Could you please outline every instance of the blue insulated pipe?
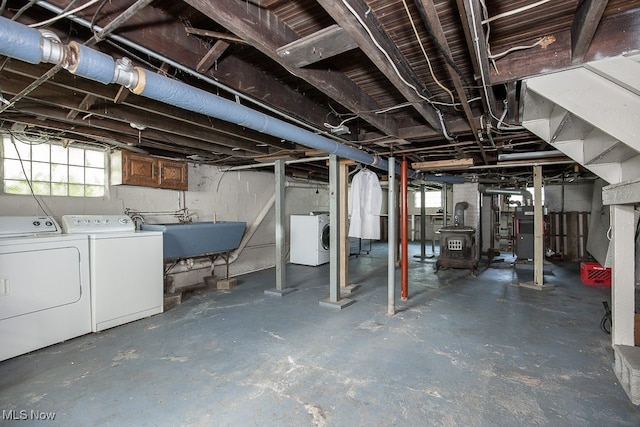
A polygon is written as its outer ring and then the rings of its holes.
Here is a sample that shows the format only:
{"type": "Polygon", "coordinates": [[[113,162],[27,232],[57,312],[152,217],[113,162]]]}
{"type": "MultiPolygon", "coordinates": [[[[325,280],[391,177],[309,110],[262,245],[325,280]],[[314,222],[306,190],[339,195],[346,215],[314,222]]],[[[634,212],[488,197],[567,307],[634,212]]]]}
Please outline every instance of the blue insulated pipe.
{"type": "Polygon", "coordinates": [[[373,156],[365,152],[311,132],[229,100],[155,73],[149,73],[138,68],[138,72],[144,73],[146,82],[140,91],[134,89],[134,93],[162,102],[230,122],[279,138],[295,142],[308,147],[320,150],[385,170],[389,169],[387,161],[373,156]]]}
{"type": "MultiPolygon", "coordinates": [[[[123,85],[136,94],[190,111],[237,124],[265,134],[293,142],[387,171],[388,161],[353,147],[343,144],[242,105],[186,84],[155,73],[148,72],[138,67],[123,66],[123,61],[116,62],[109,56],[90,48],[72,42],[67,46],[44,36],[38,31],[0,16],[0,54],[31,63],[49,62],[54,63],[62,61],[64,67],[76,75],[105,84],[114,83],[123,85]],[[46,55],[42,53],[57,49],[62,51],[61,55],[46,55]]],[[[435,182],[464,183],[464,177],[414,174],[412,178],[435,182]]]]}

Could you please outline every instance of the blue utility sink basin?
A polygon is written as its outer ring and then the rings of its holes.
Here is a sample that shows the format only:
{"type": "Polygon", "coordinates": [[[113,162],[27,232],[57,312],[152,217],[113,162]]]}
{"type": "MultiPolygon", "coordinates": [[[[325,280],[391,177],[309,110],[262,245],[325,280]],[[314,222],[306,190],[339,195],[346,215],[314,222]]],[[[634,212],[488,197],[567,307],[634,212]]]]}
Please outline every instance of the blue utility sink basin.
{"type": "Polygon", "coordinates": [[[230,251],[238,247],[246,227],[246,222],[217,221],[219,222],[174,223],[166,224],[142,224],[141,229],[151,231],[163,231],[163,255],[165,259],[187,258],[196,256],[230,251]]]}

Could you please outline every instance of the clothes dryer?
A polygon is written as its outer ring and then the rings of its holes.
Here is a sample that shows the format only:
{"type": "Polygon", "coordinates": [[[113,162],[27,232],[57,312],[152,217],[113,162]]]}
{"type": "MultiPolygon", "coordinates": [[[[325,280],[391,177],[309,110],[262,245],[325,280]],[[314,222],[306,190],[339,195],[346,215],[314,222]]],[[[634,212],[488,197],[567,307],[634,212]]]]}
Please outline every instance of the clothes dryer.
{"type": "Polygon", "coordinates": [[[86,237],[61,235],[59,226],[53,218],[46,216],[0,217],[0,361],[26,353],[91,332],[90,276],[89,269],[89,249],[86,237]]]}
{"type": "Polygon", "coordinates": [[[315,266],[321,265],[329,262],[330,258],[330,223],[328,214],[312,214],[310,215],[291,215],[290,220],[290,262],[296,264],[315,266]]]}

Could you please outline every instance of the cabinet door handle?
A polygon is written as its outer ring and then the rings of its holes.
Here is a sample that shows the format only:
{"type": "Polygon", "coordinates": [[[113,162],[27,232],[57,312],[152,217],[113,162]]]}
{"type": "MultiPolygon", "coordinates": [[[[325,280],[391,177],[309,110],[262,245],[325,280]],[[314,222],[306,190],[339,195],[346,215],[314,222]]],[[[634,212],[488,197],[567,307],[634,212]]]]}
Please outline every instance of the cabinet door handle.
{"type": "Polygon", "coordinates": [[[152,165],[152,176],[155,177],[157,176],[157,169],[155,165],[152,165]]]}

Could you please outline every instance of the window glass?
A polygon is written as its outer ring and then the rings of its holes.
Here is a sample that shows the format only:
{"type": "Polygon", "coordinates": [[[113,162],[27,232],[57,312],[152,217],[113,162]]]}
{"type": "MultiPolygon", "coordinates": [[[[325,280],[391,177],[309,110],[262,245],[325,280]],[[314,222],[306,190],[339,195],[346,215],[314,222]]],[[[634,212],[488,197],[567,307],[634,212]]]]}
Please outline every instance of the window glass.
{"type": "MultiPolygon", "coordinates": [[[[441,191],[425,191],[425,208],[441,208],[442,204],[441,191]]],[[[414,208],[421,208],[421,192],[417,190],[414,194],[414,208]]]]}
{"type": "Polygon", "coordinates": [[[25,195],[34,194],[39,195],[93,197],[101,197],[105,195],[106,185],[106,151],[88,146],[75,145],[64,147],[56,141],[45,142],[39,141],[30,141],[27,137],[22,135],[13,138],[7,134],[3,134],[0,139],[2,168],[2,182],[1,191],[7,194],[21,194],[25,195]]]}

